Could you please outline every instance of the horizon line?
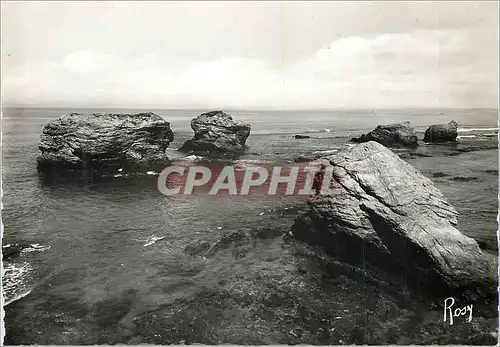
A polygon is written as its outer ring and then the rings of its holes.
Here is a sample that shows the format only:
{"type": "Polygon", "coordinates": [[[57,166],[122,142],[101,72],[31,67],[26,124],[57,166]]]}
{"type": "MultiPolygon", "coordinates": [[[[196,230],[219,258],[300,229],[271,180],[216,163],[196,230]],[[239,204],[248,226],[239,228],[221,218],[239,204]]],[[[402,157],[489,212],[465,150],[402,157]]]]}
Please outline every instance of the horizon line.
{"type": "Polygon", "coordinates": [[[82,109],[125,110],[144,110],[148,109],[157,110],[191,110],[200,111],[207,110],[206,112],[218,110],[239,111],[322,111],[349,110],[361,110],[365,111],[370,110],[374,111],[379,110],[396,110],[407,109],[420,110],[418,109],[427,110],[499,110],[499,107],[414,107],[410,106],[404,107],[342,107],[320,108],[284,108],[274,107],[262,108],[258,107],[254,108],[232,107],[203,107],[199,106],[195,107],[171,107],[171,108],[163,106],[138,106],[134,107],[118,106],[97,106],[81,105],[77,106],[61,105],[35,105],[31,104],[25,105],[16,105],[2,104],[0,108],[36,108],[69,109],[82,109]]]}

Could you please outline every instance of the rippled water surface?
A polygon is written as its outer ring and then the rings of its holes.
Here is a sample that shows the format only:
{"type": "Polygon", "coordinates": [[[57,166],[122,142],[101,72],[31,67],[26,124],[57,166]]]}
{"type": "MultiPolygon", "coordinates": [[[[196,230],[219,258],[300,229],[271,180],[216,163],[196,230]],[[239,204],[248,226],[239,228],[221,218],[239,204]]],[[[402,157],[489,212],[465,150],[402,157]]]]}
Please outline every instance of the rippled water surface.
{"type": "MultiPolygon", "coordinates": [[[[408,296],[396,295],[340,270],[333,260],[304,245],[282,236],[288,232],[297,214],[306,209],[305,198],[251,196],[233,199],[204,195],[168,200],[157,191],[155,176],[130,178],[120,177],[94,182],[49,182],[39,179],[36,169],[37,144],[43,125],[69,109],[5,109],[3,124],[3,246],[21,244],[23,250],[5,260],[4,290],[8,344],[183,343],[275,343],[351,344],[356,343],[491,343],[496,323],[493,317],[478,317],[469,325],[443,326],[440,308],[423,307],[408,296]]],[[[431,178],[460,213],[459,230],[481,242],[489,253],[496,250],[498,161],[495,111],[481,110],[426,111],[394,110],[373,113],[364,111],[230,112],[235,118],[253,124],[249,150],[239,163],[255,160],[273,163],[289,162],[298,157],[330,153],[347,147],[349,138],[372,129],[378,124],[409,120],[417,129],[421,138],[427,125],[455,119],[460,125],[460,144],[453,146],[433,146],[422,144],[417,151],[401,151],[401,156],[431,178]],[[311,139],[295,140],[294,134],[309,134],[311,139]]],[[[169,150],[173,156],[182,156],[174,150],[192,135],[188,121],[202,111],[179,111],[157,110],[171,125],[176,137],[169,150]]]]}

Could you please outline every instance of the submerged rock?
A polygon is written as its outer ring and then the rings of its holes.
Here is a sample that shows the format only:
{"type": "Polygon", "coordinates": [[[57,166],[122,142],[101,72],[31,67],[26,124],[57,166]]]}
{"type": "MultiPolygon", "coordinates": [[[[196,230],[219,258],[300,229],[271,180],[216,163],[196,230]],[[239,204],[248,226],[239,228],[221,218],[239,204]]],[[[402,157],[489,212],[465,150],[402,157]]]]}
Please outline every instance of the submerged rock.
{"type": "Polygon", "coordinates": [[[185,142],[178,151],[186,152],[197,155],[208,156],[232,156],[242,154],[246,148],[245,142],[250,134],[251,126],[246,123],[241,123],[235,122],[231,116],[221,111],[214,111],[202,114],[191,121],[191,127],[195,133],[193,138],[185,142]]]}
{"type": "Polygon", "coordinates": [[[374,141],[389,147],[418,147],[418,139],[414,130],[411,126],[410,122],[404,122],[400,123],[385,125],[379,125],[372,131],[357,138],[351,139],[351,142],[358,143],[362,143],[370,141],[374,141]]]}
{"type": "Polygon", "coordinates": [[[320,158],[325,155],[313,155],[309,156],[300,156],[293,159],[293,162],[297,163],[310,162],[320,158]]]}
{"type": "Polygon", "coordinates": [[[471,299],[488,296],[491,300],[494,292],[494,265],[481,251],[477,243],[457,230],[457,212],[430,180],[387,148],[372,141],[354,147],[346,151],[326,158],[322,161],[333,169],[333,177],[338,183],[328,194],[312,197],[309,201],[309,211],[297,218],[291,230],[297,238],[322,247],[325,251],[341,260],[386,276],[392,280],[412,287],[423,293],[427,291],[437,295],[458,296],[463,295],[471,299]]]}
{"type": "Polygon", "coordinates": [[[187,245],[184,249],[185,252],[190,255],[194,256],[199,255],[209,250],[211,246],[209,242],[205,241],[201,241],[203,242],[194,242],[187,245]]]}
{"type": "Polygon", "coordinates": [[[223,234],[221,238],[210,248],[208,252],[208,256],[214,256],[217,252],[231,248],[231,249],[235,249],[239,247],[246,246],[250,241],[254,239],[254,238],[251,232],[247,230],[241,230],[237,231],[234,231],[223,234]]]}
{"type": "Polygon", "coordinates": [[[435,143],[455,141],[458,135],[458,124],[453,120],[447,124],[443,124],[431,125],[426,131],[424,137],[425,142],[435,143]]]}
{"type": "Polygon", "coordinates": [[[477,136],[482,137],[498,137],[498,132],[493,132],[495,133],[481,133],[477,136]]]}
{"type": "Polygon", "coordinates": [[[433,177],[438,178],[443,177],[447,177],[451,175],[441,172],[436,172],[432,174],[433,177]]]}
{"type": "Polygon", "coordinates": [[[169,123],[159,116],[153,113],[123,114],[102,113],[85,114],[73,113],[68,115],[64,115],[51,122],[44,127],[39,144],[41,154],[38,158],[38,171],[48,171],[52,169],[87,171],[99,174],[104,172],[120,170],[125,171],[139,171],[144,172],[149,170],[162,169],[169,161],[166,155],[166,150],[174,137],[169,123]]]}
{"type": "Polygon", "coordinates": [[[478,177],[468,177],[458,176],[454,176],[456,177],[452,177],[451,180],[456,181],[461,181],[465,182],[469,181],[478,180],[478,177]]]}
{"type": "Polygon", "coordinates": [[[285,231],[279,228],[262,227],[262,228],[253,229],[245,228],[239,230],[226,232],[212,245],[206,241],[189,243],[184,249],[186,253],[192,256],[202,256],[211,257],[221,251],[227,250],[231,250],[234,255],[239,256],[249,251],[254,244],[260,240],[267,240],[277,238],[284,235],[285,231]]]}

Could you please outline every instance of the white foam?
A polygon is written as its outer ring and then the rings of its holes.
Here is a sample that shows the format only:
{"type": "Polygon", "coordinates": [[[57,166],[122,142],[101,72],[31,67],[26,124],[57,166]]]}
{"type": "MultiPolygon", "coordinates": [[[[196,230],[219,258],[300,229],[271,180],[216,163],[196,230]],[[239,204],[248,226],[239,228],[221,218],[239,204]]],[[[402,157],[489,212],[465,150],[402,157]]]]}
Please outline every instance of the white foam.
{"type": "Polygon", "coordinates": [[[21,299],[30,294],[32,290],[30,289],[26,291],[19,294],[15,296],[11,299],[9,300],[5,300],[4,305],[5,306],[6,306],[12,303],[21,299]]]}
{"type": "Polygon", "coordinates": [[[149,175],[160,175],[156,172],[152,171],[147,171],[146,174],[149,175]]]}
{"type": "Polygon", "coordinates": [[[311,133],[328,132],[332,132],[332,129],[320,129],[312,128],[314,129],[309,129],[304,132],[307,133],[311,133]]]}
{"type": "Polygon", "coordinates": [[[331,150],[327,150],[315,151],[312,153],[317,154],[325,154],[338,152],[338,150],[337,149],[333,149],[331,150]]]}
{"type": "Polygon", "coordinates": [[[461,135],[456,137],[458,138],[456,139],[467,138],[474,138],[477,136],[473,135],[461,135]]]}
{"type": "Polygon", "coordinates": [[[256,164],[268,164],[272,162],[270,161],[264,160],[246,159],[236,160],[236,170],[240,171],[241,170],[240,168],[248,166],[252,166],[256,164]]]}
{"type": "Polygon", "coordinates": [[[183,159],[186,160],[191,161],[195,161],[203,159],[203,157],[202,156],[190,155],[188,156],[187,156],[183,159]]]}
{"type": "Polygon", "coordinates": [[[20,252],[23,253],[28,253],[38,251],[44,251],[50,249],[51,247],[50,245],[44,246],[46,245],[35,244],[31,244],[30,247],[25,248],[20,252]]]}
{"type": "Polygon", "coordinates": [[[153,235],[146,240],[144,241],[148,241],[142,246],[145,247],[152,245],[158,241],[163,239],[166,237],[164,236],[158,237],[153,235]]]}
{"type": "Polygon", "coordinates": [[[494,128],[460,128],[456,131],[460,132],[464,132],[479,131],[498,131],[498,127],[494,128]]]}
{"type": "Polygon", "coordinates": [[[14,263],[4,262],[4,274],[3,281],[4,299],[5,297],[4,306],[18,300],[27,295],[32,291],[26,287],[26,283],[32,271],[32,267],[29,263],[25,262],[19,263],[14,263]]]}

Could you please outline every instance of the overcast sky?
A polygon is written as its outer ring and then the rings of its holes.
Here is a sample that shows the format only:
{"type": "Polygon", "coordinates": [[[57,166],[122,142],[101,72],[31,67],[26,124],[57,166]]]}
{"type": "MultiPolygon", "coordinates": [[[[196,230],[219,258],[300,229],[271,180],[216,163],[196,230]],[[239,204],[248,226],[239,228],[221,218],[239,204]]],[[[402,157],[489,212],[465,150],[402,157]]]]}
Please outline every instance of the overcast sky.
{"type": "Polygon", "coordinates": [[[412,2],[408,1],[366,2],[120,2],[2,2],[2,88],[5,104],[20,105],[139,107],[181,108],[185,107],[250,108],[337,108],[344,107],[367,108],[407,107],[498,107],[498,2],[412,2]]]}

